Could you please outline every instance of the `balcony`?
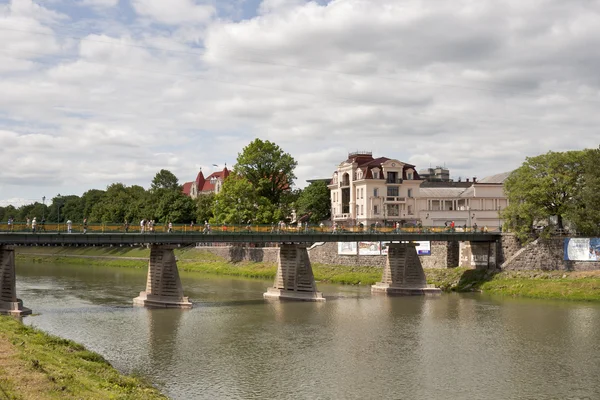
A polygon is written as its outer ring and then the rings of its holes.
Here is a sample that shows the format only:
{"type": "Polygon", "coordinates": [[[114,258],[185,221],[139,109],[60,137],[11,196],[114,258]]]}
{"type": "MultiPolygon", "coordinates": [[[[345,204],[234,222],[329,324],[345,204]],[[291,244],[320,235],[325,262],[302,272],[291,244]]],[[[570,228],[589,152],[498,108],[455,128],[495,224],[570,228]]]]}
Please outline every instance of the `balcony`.
{"type": "Polygon", "coordinates": [[[393,179],[389,178],[387,179],[386,180],[386,184],[402,184],[403,180],[404,179],[393,179]]]}
{"type": "Polygon", "coordinates": [[[344,213],[340,214],[335,214],[334,216],[334,220],[346,220],[350,218],[351,217],[349,213],[344,213]]]}
{"type": "Polygon", "coordinates": [[[391,196],[386,196],[385,199],[385,203],[404,203],[406,202],[406,198],[405,197],[391,196]]]}

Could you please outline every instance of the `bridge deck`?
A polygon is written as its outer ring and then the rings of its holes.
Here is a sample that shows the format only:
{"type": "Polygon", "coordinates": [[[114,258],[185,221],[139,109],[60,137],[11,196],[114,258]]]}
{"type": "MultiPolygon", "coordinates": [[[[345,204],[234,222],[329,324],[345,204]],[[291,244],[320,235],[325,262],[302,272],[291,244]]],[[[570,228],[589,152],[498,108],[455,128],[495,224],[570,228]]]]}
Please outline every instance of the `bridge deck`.
{"type": "Polygon", "coordinates": [[[357,233],[324,233],[320,232],[298,233],[213,233],[209,234],[195,233],[148,233],[144,234],[134,233],[94,233],[82,234],[48,233],[35,234],[29,233],[0,233],[0,245],[98,245],[102,246],[111,245],[157,244],[190,245],[198,243],[300,243],[333,242],[384,241],[456,241],[491,242],[499,240],[501,235],[497,233],[449,232],[408,233],[404,232],[394,233],[371,232],[357,233]]]}

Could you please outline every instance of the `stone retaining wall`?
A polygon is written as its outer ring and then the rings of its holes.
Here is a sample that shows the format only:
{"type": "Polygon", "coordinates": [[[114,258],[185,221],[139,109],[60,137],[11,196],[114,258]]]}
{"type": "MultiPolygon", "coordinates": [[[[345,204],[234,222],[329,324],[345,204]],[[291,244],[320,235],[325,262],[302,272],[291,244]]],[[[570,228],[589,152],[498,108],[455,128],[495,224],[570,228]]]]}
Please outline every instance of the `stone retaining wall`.
{"type": "MultiPolygon", "coordinates": [[[[337,242],[316,245],[309,249],[310,262],[331,265],[367,266],[384,267],[386,260],[386,255],[338,255],[337,242]]],[[[275,264],[277,261],[279,247],[269,247],[265,248],[257,247],[250,247],[239,245],[233,246],[199,246],[196,248],[218,256],[230,262],[238,262],[245,261],[270,263],[275,264]]],[[[427,256],[419,256],[421,263],[424,268],[446,268],[449,266],[458,266],[459,250],[458,243],[436,242],[431,242],[431,255],[427,256]]]]}
{"type": "MultiPolygon", "coordinates": [[[[519,252],[515,252],[512,258],[508,258],[501,267],[504,270],[544,270],[575,271],[600,270],[600,261],[572,261],[564,260],[564,237],[555,237],[548,239],[538,239],[528,244],[519,252]]],[[[503,242],[505,238],[503,235],[503,242]]]]}

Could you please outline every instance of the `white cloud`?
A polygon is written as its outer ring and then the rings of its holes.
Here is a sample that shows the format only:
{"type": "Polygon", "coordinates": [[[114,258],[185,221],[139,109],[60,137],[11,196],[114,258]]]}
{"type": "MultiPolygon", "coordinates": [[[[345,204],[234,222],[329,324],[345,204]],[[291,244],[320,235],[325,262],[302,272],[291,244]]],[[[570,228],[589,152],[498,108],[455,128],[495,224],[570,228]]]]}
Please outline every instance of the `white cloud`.
{"type": "Polygon", "coordinates": [[[138,14],[144,16],[149,17],[158,22],[171,25],[190,23],[205,23],[209,21],[215,13],[215,9],[213,5],[209,4],[199,4],[194,0],[171,0],[167,1],[161,0],[132,0],[132,4],[138,14]]]}
{"type": "Polygon", "coordinates": [[[30,33],[31,28],[1,31],[0,47],[12,52],[0,54],[0,198],[35,198],[41,191],[79,194],[89,188],[102,188],[113,182],[148,185],[156,171],[167,167],[183,181],[194,179],[199,165],[234,164],[237,153],[255,137],[274,141],[298,160],[298,185],[310,178],[331,176],[334,166],[345,159],[348,151],[363,150],[413,163],[418,169],[444,163],[455,177],[479,177],[516,168],[526,157],[549,151],[597,146],[600,117],[595,110],[600,98],[600,54],[592,50],[600,46],[600,2],[547,0],[502,2],[461,0],[450,2],[337,0],[325,5],[300,1],[263,1],[256,17],[237,22],[223,18],[216,20],[212,2],[132,0],[140,18],[130,24],[100,15],[73,22],[84,32],[80,41],[55,35],[69,17],[27,1],[0,6],[0,30],[24,18],[44,35],[30,33]],[[25,52],[52,54],[44,59],[25,52]]]}

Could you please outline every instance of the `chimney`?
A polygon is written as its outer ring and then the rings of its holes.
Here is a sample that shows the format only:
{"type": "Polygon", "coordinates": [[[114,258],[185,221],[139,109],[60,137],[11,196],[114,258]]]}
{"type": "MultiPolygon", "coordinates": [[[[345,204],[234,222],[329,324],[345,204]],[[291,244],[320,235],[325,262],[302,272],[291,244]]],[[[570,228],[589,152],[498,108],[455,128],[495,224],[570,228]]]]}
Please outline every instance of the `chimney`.
{"type": "Polygon", "coordinates": [[[476,183],[477,179],[476,177],[473,177],[473,183],[476,183]]]}
{"type": "Polygon", "coordinates": [[[469,178],[466,178],[466,182],[469,182],[470,181],[469,178]]]}

